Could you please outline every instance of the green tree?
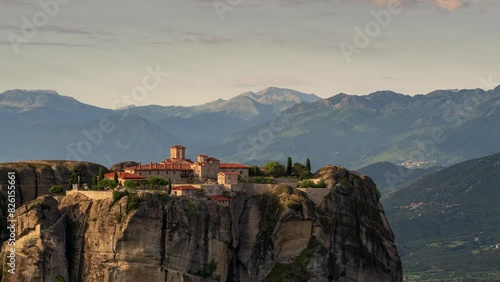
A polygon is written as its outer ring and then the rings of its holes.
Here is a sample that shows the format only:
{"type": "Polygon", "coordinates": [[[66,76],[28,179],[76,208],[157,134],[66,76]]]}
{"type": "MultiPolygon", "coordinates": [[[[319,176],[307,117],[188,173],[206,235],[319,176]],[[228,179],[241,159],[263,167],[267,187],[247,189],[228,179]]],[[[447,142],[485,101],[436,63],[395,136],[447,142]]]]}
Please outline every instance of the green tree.
{"type": "Polygon", "coordinates": [[[98,183],[98,178],[97,180],[98,176],[93,176],[92,179],[93,177],[93,181],[92,186],[95,187],[96,187],[98,183]]]}
{"type": "Polygon", "coordinates": [[[62,186],[58,185],[54,185],[56,186],[52,186],[49,190],[50,193],[57,194],[62,194],[64,190],[62,186]]]}
{"type": "Polygon", "coordinates": [[[81,173],[79,168],[74,168],[76,169],[73,169],[70,175],[70,177],[68,181],[68,189],[72,189],[72,185],[75,184],[81,184],[81,173]]]}
{"type": "Polygon", "coordinates": [[[172,181],[170,177],[168,180],[168,184],[167,195],[170,195],[172,190],[172,181]]]}
{"type": "Polygon", "coordinates": [[[206,191],[203,189],[198,189],[195,191],[195,195],[197,198],[201,198],[206,197],[206,191]]]}
{"type": "Polygon", "coordinates": [[[164,186],[168,184],[167,180],[161,177],[157,176],[150,176],[148,180],[150,189],[159,189],[164,186]]]}
{"type": "Polygon", "coordinates": [[[102,181],[104,178],[104,172],[102,167],[100,167],[99,170],[98,177],[98,181],[102,181]]]}
{"type": "Polygon", "coordinates": [[[285,166],[282,164],[276,161],[269,161],[264,168],[265,171],[267,175],[274,177],[280,177],[284,175],[285,173],[285,166]]]}
{"type": "Polygon", "coordinates": [[[118,178],[118,172],[116,171],[114,171],[114,182],[119,183],[118,178]]]}
{"type": "Polygon", "coordinates": [[[110,179],[104,178],[104,179],[98,182],[98,189],[112,189],[116,187],[117,185],[117,183],[110,179]]]}
{"type": "Polygon", "coordinates": [[[302,180],[302,179],[306,179],[311,177],[312,175],[307,169],[307,168],[305,165],[298,162],[295,162],[292,169],[292,176],[296,177],[302,180]]]}
{"type": "Polygon", "coordinates": [[[287,176],[291,176],[292,174],[292,158],[290,157],[288,157],[287,161],[286,174],[287,176]]]}
{"type": "Polygon", "coordinates": [[[149,181],[147,179],[143,179],[139,181],[140,186],[144,187],[143,188],[148,186],[149,185],[149,181]]]}
{"type": "Polygon", "coordinates": [[[250,177],[257,176],[261,176],[261,172],[259,167],[254,165],[253,167],[252,165],[249,171],[249,175],[250,177]]]}
{"type": "Polygon", "coordinates": [[[312,174],[311,169],[311,163],[309,158],[307,158],[306,163],[306,168],[308,173],[311,174],[312,174]]]}
{"type": "Polygon", "coordinates": [[[130,180],[125,180],[124,185],[127,188],[132,189],[136,189],[138,185],[137,181],[132,180],[128,179],[130,180]]]}

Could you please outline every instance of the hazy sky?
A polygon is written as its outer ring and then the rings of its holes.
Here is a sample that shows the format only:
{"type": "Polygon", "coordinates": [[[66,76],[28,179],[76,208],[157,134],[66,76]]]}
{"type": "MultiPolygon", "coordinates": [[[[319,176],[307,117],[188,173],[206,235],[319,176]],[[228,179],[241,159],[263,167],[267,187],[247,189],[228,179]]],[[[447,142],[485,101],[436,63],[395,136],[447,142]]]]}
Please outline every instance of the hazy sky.
{"type": "Polygon", "coordinates": [[[435,89],[460,88],[477,88],[481,77],[491,77],[500,82],[500,6],[496,0],[403,0],[400,9],[389,10],[390,0],[309,0],[141,0],[40,0],[0,0],[0,91],[17,88],[26,89],[52,89],[81,101],[108,108],[114,107],[113,101],[140,89],[145,78],[150,86],[144,99],[132,100],[135,104],[189,105],[203,103],[219,98],[229,98],[246,91],[258,91],[269,86],[284,87],[328,97],[338,93],[361,94],[387,89],[408,94],[426,93],[435,89]],[[170,74],[159,83],[147,78],[147,68],[156,69],[170,74]],[[348,46],[353,53],[348,60],[339,46],[348,46]],[[386,15],[379,24],[374,14],[386,15]],[[26,27],[32,24],[36,27],[36,32],[26,27]],[[356,37],[365,37],[365,41],[354,41],[356,37]],[[48,9],[39,3],[51,3],[48,9]]]}

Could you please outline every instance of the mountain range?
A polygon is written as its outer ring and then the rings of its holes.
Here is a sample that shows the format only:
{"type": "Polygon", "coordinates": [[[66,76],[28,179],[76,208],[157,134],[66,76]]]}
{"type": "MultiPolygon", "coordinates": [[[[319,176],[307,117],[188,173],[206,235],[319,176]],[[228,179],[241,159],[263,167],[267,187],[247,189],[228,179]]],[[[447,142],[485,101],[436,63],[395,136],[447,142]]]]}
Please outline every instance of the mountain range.
{"type": "Polygon", "coordinates": [[[500,199],[500,153],[462,162],[423,177],[395,193],[382,201],[390,224],[394,231],[399,252],[402,257],[406,281],[500,281],[500,207],[498,203],[500,199]]]}
{"type": "Polygon", "coordinates": [[[390,194],[391,192],[407,186],[423,176],[431,174],[444,168],[440,166],[436,166],[428,168],[408,168],[401,166],[399,166],[389,162],[380,162],[355,170],[363,175],[367,175],[371,177],[377,185],[377,187],[383,196],[390,194]]]}
{"type": "Polygon", "coordinates": [[[327,164],[334,164],[356,169],[379,162],[388,161],[400,166],[415,168],[452,165],[464,160],[500,151],[500,126],[498,122],[500,115],[500,86],[492,90],[438,90],[425,95],[410,96],[388,91],[381,91],[362,96],[339,94],[326,99],[288,89],[271,87],[258,92],[246,92],[227,100],[220,99],[204,104],[190,107],[174,106],[131,106],[116,110],[100,108],[82,103],[70,97],[60,95],[53,91],[31,90],[10,90],[0,94],[0,131],[3,137],[0,141],[0,162],[30,159],[67,159],[92,161],[110,166],[114,163],[130,160],[143,162],[160,161],[168,155],[168,148],[175,143],[186,145],[189,158],[202,153],[216,156],[227,161],[235,161],[250,164],[262,164],[270,160],[285,161],[289,155],[295,161],[303,162],[310,157],[314,169],[327,164]],[[114,129],[110,132],[98,131],[102,122],[114,129]]]}

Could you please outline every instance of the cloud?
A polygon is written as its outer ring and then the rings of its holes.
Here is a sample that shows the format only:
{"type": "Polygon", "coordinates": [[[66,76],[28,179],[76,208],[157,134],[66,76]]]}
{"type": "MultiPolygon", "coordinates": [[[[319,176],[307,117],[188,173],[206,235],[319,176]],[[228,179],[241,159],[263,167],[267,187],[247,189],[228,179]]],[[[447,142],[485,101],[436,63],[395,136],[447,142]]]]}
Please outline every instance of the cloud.
{"type": "Polygon", "coordinates": [[[184,43],[189,43],[210,44],[217,44],[233,42],[233,39],[227,37],[219,36],[212,36],[205,34],[207,33],[199,32],[184,32],[181,39],[180,38],[179,42],[184,43]]]}
{"type": "MultiPolygon", "coordinates": [[[[78,44],[59,42],[26,42],[24,43],[20,43],[23,45],[35,45],[54,46],[62,46],[79,47],[94,46],[90,44],[78,44]]],[[[12,45],[12,42],[4,40],[0,40],[0,45],[12,45]]]]}
{"type": "MultiPolygon", "coordinates": [[[[480,1],[474,0],[399,0],[403,5],[408,5],[421,4],[429,6],[433,6],[446,11],[455,11],[465,7],[484,6],[486,5],[491,6],[500,3],[500,0],[478,0],[480,1]]],[[[367,0],[377,5],[381,5],[385,6],[398,0],[367,0]]]]}
{"type": "Polygon", "coordinates": [[[42,31],[58,33],[59,34],[77,34],[90,35],[94,33],[83,29],[73,28],[64,27],[56,26],[46,26],[41,29],[42,31]]]}
{"type": "Polygon", "coordinates": [[[464,6],[464,2],[461,0],[436,0],[434,1],[437,6],[445,10],[449,11],[453,11],[458,9],[464,6]]]}
{"type": "Polygon", "coordinates": [[[10,5],[27,6],[36,6],[36,3],[28,1],[10,0],[0,0],[0,5],[10,5]]]}
{"type": "Polygon", "coordinates": [[[273,76],[271,77],[256,77],[244,79],[238,79],[231,85],[234,87],[248,88],[253,87],[260,87],[279,86],[283,86],[285,87],[293,85],[305,85],[310,84],[303,80],[293,77],[285,77],[273,76]]]}

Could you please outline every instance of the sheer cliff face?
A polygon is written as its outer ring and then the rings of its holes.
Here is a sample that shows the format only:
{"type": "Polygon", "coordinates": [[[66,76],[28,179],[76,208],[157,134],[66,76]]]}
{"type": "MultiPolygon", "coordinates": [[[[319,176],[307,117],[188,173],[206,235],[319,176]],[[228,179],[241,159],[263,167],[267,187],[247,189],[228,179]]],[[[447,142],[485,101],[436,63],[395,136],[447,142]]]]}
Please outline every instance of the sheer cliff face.
{"type": "Polygon", "coordinates": [[[100,165],[94,163],[73,161],[25,161],[27,162],[4,163],[0,164],[0,185],[8,182],[8,172],[16,172],[16,203],[19,205],[32,200],[40,196],[49,194],[49,189],[55,185],[62,185],[65,189],[71,174],[74,169],[80,170],[81,178],[81,182],[91,184],[93,179],[98,173],[100,168],[107,172],[106,168],[100,165]]]}
{"type": "Polygon", "coordinates": [[[392,232],[386,220],[382,207],[377,201],[371,180],[350,173],[342,168],[330,167],[320,171],[320,175],[329,181],[331,192],[316,206],[304,192],[285,186],[278,186],[264,194],[250,197],[242,193],[234,196],[229,207],[223,207],[213,202],[178,198],[168,199],[164,196],[147,193],[139,193],[140,202],[135,209],[127,195],[113,204],[113,198],[95,202],[80,194],[66,196],[59,204],[52,198],[47,196],[30,203],[18,211],[19,224],[23,227],[19,231],[19,257],[30,256],[30,261],[19,267],[15,277],[3,275],[2,281],[53,281],[58,275],[68,281],[366,281],[402,281],[401,262],[394,245],[392,232]]]}

